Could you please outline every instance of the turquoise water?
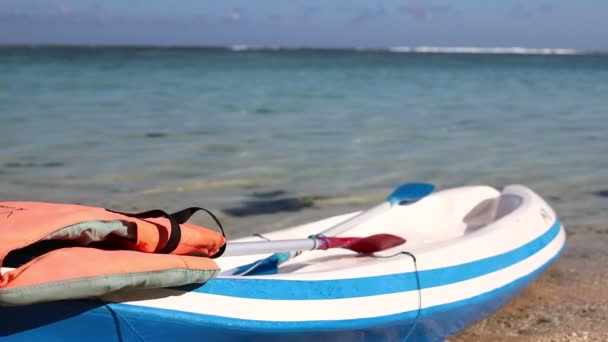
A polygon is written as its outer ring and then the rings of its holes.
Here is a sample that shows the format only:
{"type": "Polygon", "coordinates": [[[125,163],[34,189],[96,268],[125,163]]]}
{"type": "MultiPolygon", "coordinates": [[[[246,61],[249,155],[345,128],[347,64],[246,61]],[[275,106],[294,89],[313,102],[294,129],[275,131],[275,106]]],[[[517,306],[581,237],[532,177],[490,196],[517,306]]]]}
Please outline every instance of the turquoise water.
{"type": "Polygon", "coordinates": [[[217,49],[1,48],[0,61],[0,200],[39,200],[84,203],[128,210],[159,208],[173,210],[192,205],[204,206],[220,213],[234,235],[267,229],[370,206],[404,181],[431,181],[441,188],[472,184],[504,185],[514,183],[526,184],[551,201],[568,226],[605,224],[608,217],[608,55],[516,55],[438,54],[309,50],[236,52],[217,49]]]}

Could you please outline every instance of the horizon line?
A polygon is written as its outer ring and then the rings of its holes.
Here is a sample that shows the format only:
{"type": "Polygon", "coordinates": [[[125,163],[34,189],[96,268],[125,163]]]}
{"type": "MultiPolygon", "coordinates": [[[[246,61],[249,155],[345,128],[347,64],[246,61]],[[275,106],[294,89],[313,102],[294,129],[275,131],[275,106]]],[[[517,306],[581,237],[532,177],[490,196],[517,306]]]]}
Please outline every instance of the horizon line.
{"type": "Polygon", "coordinates": [[[492,47],[472,46],[411,46],[367,47],[333,46],[326,46],[286,45],[282,46],[264,45],[248,45],[244,44],[224,45],[173,44],[148,44],[144,43],[116,44],[103,43],[99,44],[73,43],[0,43],[0,48],[83,48],[87,49],[106,48],[121,48],[126,49],[130,48],[173,49],[197,49],[224,50],[236,52],[257,51],[285,51],[308,50],[379,52],[404,53],[426,53],[483,54],[514,54],[537,55],[575,55],[608,54],[608,50],[588,50],[565,48],[532,48],[516,46],[496,46],[492,47]]]}

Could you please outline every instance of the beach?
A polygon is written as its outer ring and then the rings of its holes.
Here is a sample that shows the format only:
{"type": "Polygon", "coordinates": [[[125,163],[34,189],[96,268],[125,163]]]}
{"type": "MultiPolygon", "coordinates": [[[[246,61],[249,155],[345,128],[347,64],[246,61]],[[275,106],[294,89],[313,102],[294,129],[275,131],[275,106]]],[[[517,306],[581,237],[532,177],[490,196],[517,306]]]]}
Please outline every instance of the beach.
{"type": "Polygon", "coordinates": [[[577,232],[568,234],[568,245],[560,259],[523,293],[490,317],[471,327],[459,335],[448,340],[452,341],[608,341],[608,324],[605,318],[608,314],[608,254],[605,247],[608,242],[608,227],[602,227],[578,227],[577,232]]]}
{"type": "MultiPolygon", "coordinates": [[[[19,48],[0,48],[0,201],[26,200],[76,203],[134,212],[159,208],[170,212],[197,205],[216,212],[231,239],[300,224],[325,217],[368,208],[382,201],[396,185],[411,181],[432,182],[440,189],[466,185],[486,184],[499,188],[511,184],[525,184],[551,203],[567,230],[567,245],[561,257],[524,292],[493,315],[449,340],[456,341],[608,341],[608,180],[608,119],[605,96],[608,91],[608,55],[479,54],[341,50],[235,51],[228,49],[93,48],[19,48]]],[[[192,222],[212,227],[212,221],[200,214],[192,222]]]]}

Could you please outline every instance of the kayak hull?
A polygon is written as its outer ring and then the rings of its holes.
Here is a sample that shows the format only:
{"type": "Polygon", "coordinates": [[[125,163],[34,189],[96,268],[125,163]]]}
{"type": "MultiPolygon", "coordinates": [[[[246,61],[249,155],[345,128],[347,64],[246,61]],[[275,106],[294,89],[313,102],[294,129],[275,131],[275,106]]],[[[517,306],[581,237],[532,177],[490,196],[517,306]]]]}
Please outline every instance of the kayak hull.
{"type": "MultiPolygon", "coordinates": [[[[427,341],[443,340],[489,315],[523,290],[559,256],[565,245],[565,232],[562,224],[545,202],[525,187],[513,187],[509,196],[519,196],[510,210],[493,208],[502,212],[501,224],[472,229],[469,237],[462,236],[433,243],[414,244],[410,254],[402,254],[383,260],[355,259],[353,268],[345,267],[339,272],[315,271],[314,266],[310,272],[251,277],[221,276],[203,285],[112,294],[100,300],[82,300],[47,303],[21,307],[0,308],[0,340],[60,340],[81,339],[105,341],[161,341],[172,339],[183,341],[291,340],[350,341],[420,340],[427,341]],[[525,229],[526,233],[514,234],[515,238],[505,246],[488,248],[472,255],[463,255],[471,244],[497,242],[504,229],[525,229]]],[[[351,263],[352,256],[346,257],[337,252],[336,256],[351,263]]],[[[231,261],[227,259],[224,266],[230,265],[231,261]]]]}
{"type": "Polygon", "coordinates": [[[141,319],[141,308],[122,304],[103,303],[98,301],[76,301],[40,304],[24,307],[5,308],[1,310],[0,317],[1,322],[13,322],[0,326],[0,340],[8,339],[23,340],[79,340],[86,336],[87,341],[165,341],[179,336],[179,341],[240,341],[244,340],[283,341],[287,339],[297,341],[376,341],[403,340],[407,338],[416,341],[440,341],[460,331],[490,314],[513,298],[530,284],[554,260],[550,260],[547,264],[532,273],[494,291],[474,298],[447,306],[421,310],[420,315],[417,320],[418,312],[410,312],[383,318],[384,322],[374,322],[370,320],[365,327],[363,322],[341,322],[340,327],[333,326],[331,331],[323,331],[323,323],[318,323],[316,328],[291,325],[282,327],[278,324],[252,330],[241,327],[230,327],[234,324],[238,326],[239,322],[222,322],[221,318],[207,319],[177,311],[153,312],[144,312],[145,319],[141,319]]]}

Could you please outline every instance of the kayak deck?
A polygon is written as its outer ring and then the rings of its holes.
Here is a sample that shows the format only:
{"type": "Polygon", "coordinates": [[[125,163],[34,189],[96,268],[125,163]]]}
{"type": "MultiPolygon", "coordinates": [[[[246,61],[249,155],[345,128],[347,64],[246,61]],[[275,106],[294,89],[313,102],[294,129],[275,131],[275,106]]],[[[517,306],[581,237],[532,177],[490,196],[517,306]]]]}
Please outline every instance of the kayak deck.
{"type": "MultiPolygon", "coordinates": [[[[394,234],[407,240],[405,244],[375,254],[376,257],[387,257],[403,251],[414,253],[421,248],[425,248],[446,240],[453,240],[476,231],[494,220],[497,210],[500,193],[493,188],[484,186],[469,187],[466,191],[443,191],[441,196],[430,195],[412,206],[398,206],[340,235],[362,237],[380,233],[394,234]]],[[[330,249],[332,250],[308,251],[280,266],[279,273],[284,274],[308,272],[329,272],[333,270],[365,264],[383,262],[374,257],[357,255],[356,253],[342,249],[330,249]]],[[[303,238],[317,233],[358,214],[357,212],[334,217],[317,222],[279,231],[272,232],[258,236],[247,237],[235,241],[258,241],[303,238]]],[[[223,271],[220,275],[231,275],[233,268],[259,260],[271,254],[258,254],[245,256],[218,258],[218,263],[223,271]]]]}

